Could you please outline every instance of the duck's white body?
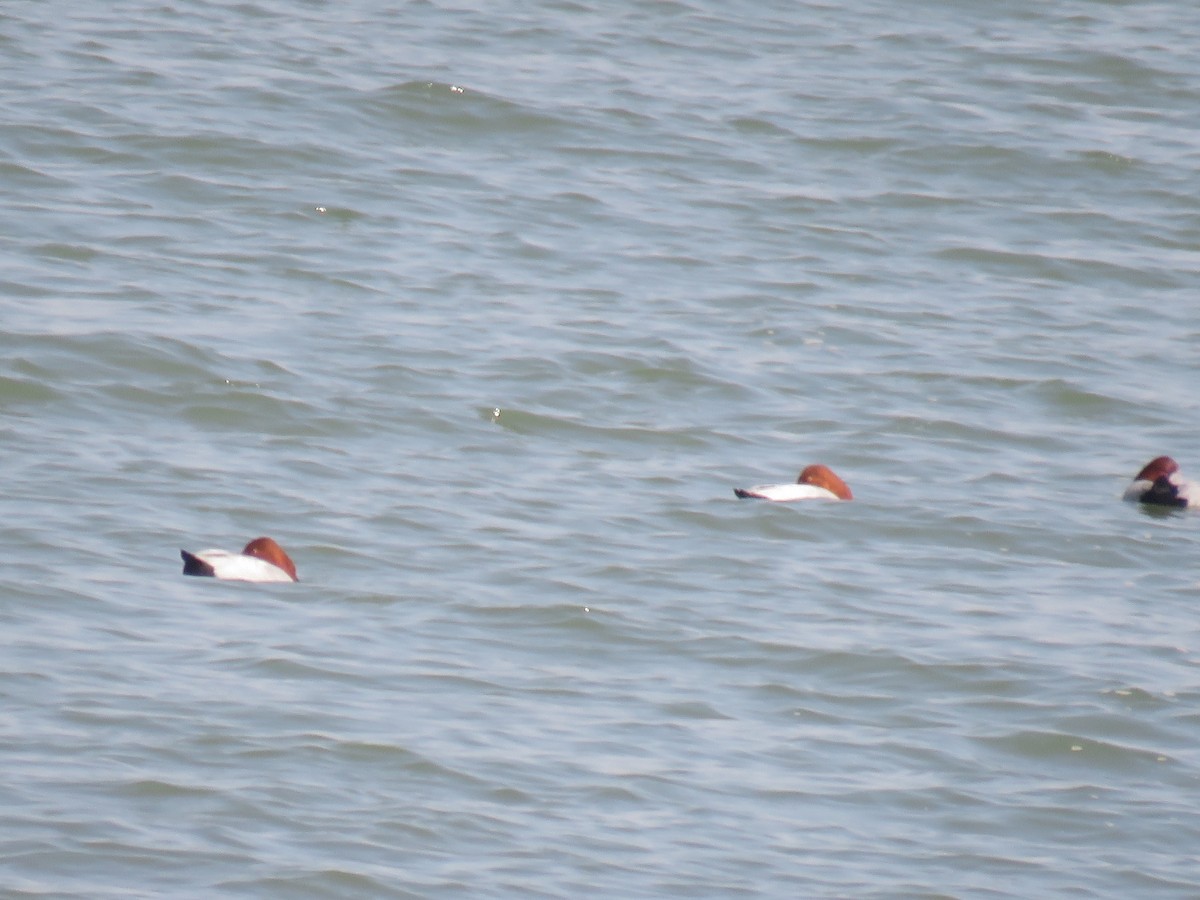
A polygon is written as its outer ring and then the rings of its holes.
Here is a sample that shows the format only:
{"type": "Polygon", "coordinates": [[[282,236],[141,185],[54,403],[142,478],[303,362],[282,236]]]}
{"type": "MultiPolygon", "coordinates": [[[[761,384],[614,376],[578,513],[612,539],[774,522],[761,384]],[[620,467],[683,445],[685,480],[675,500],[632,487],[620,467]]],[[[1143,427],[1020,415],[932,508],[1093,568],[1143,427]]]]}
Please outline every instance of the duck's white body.
{"type": "Polygon", "coordinates": [[[759,485],[746,489],[735,489],[737,497],[746,498],[761,499],[776,502],[788,502],[804,500],[836,500],[840,499],[837,495],[825,488],[810,484],[787,483],[783,484],[773,484],[759,485]]]}

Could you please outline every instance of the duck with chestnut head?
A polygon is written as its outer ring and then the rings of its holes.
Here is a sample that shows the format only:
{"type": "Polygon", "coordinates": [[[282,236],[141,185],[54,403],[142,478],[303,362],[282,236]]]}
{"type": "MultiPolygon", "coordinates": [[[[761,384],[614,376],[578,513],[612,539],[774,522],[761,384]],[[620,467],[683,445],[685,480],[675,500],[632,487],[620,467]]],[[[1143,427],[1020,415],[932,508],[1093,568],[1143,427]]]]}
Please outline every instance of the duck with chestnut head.
{"type": "Polygon", "coordinates": [[[298,582],[295,565],[286,552],[270,537],[259,537],[248,542],[239,554],[219,549],[204,550],[194,553],[181,549],[184,575],[204,576],[227,580],[234,580],[254,582],[298,582]]]}
{"type": "Polygon", "coordinates": [[[822,464],[813,464],[805,467],[801,472],[796,482],[791,484],[764,484],[745,489],[735,487],[734,492],[738,498],[767,500],[774,502],[787,502],[816,499],[833,500],[853,500],[852,492],[845,482],[828,467],[822,464]]]}
{"type": "Polygon", "coordinates": [[[1185,508],[1200,506],[1200,486],[1182,476],[1177,462],[1169,456],[1158,456],[1141,469],[1123,494],[1124,500],[1157,506],[1185,508]]]}

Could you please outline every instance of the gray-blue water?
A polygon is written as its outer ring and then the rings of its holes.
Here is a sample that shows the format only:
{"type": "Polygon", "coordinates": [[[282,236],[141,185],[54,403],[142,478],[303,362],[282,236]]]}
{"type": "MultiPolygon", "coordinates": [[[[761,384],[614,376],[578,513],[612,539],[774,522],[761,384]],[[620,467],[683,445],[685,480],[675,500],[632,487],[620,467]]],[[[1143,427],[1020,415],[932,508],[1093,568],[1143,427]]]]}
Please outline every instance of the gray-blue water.
{"type": "Polygon", "coordinates": [[[1148,513],[1117,498],[1150,457],[1169,452],[1200,477],[1200,135],[1200,7],[1145,2],[611,3],[598,0],[480,3],[96,1],[6,4],[0,12],[0,620],[0,892],[9,897],[367,897],[1194,898],[1200,895],[1200,516],[1148,513]],[[179,548],[238,547],[259,533],[275,536],[298,563],[300,584],[258,586],[181,577],[179,548]],[[793,478],[810,461],[832,465],[855,490],[853,503],[776,505],[735,500],[733,487],[793,478]]]}

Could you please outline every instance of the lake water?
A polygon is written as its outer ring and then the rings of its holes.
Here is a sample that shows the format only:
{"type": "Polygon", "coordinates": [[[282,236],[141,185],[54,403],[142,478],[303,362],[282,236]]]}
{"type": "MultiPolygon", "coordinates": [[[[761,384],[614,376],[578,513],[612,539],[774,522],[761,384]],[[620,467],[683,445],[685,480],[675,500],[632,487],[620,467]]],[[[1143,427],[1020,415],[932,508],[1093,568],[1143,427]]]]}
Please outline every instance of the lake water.
{"type": "Polygon", "coordinates": [[[1200,55],[1200,6],[1143,2],[882,3],[548,0],[524,3],[92,2],[6,5],[0,13],[0,261],[1,615],[0,890],[6,897],[1200,898],[1200,517],[1121,504],[1123,486],[1150,457],[1169,452],[1200,477],[1200,55]],[[299,585],[250,585],[181,577],[180,548],[238,547],[260,533],[277,537],[298,563],[299,585]],[[791,479],[809,462],[830,464],[855,490],[853,503],[776,505],[734,499],[733,487],[791,479]]]}

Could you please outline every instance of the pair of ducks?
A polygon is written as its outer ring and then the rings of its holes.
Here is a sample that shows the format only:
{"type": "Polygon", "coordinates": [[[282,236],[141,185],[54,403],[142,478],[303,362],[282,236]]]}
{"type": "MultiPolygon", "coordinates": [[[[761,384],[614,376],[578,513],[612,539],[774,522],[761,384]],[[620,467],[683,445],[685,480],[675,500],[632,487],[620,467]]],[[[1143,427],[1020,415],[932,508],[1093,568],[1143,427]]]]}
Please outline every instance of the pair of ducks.
{"type": "MultiPolygon", "coordinates": [[[[270,537],[259,537],[249,542],[240,553],[208,549],[194,554],[182,549],[183,574],[253,582],[298,582],[294,563],[278,544],[270,537]]],[[[1161,506],[1183,508],[1200,506],[1200,485],[1185,479],[1179,473],[1179,466],[1170,456],[1160,456],[1148,463],[1137,475],[1124,493],[1123,500],[1161,506]]],[[[733,489],[736,497],[781,502],[816,499],[833,500],[850,500],[854,497],[846,483],[825,465],[816,464],[805,467],[794,484],[772,484],[733,489]]]]}
{"type": "MultiPolygon", "coordinates": [[[[1123,500],[1161,506],[1183,508],[1200,506],[1200,484],[1189,481],[1179,474],[1179,464],[1169,456],[1158,456],[1141,469],[1123,494],[1123,500]]],[[[853,496],[848,486],[825,465],[809,465],[801,472],[796,484],[761,485],[747,489],[734,489],[734,494],[740,498],[753,498],[782,502],[810,499],[827,499],[850,500],[853,496]]]]}

